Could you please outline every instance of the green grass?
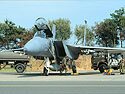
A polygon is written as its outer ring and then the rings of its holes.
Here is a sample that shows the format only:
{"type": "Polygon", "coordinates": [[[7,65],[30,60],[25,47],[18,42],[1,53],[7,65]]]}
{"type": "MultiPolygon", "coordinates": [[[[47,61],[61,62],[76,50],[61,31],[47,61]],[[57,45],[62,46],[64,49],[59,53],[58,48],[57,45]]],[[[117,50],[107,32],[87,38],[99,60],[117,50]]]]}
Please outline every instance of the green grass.
{"type": "Polygon", "coordinates": [[[2,69],[1,68],[0,72],[15,72],[17,71],[13,68],[6,68],[6,67],[2,69]]]}

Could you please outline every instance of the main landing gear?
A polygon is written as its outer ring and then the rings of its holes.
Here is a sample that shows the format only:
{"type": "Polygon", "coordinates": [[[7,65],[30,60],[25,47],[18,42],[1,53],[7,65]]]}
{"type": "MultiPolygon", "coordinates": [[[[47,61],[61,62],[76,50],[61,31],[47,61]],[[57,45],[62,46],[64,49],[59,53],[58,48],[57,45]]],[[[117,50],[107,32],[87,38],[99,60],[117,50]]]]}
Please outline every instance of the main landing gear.
{"type": "Polygon", "coordinates": [[[48,76],[49,75],[49,71],[45,66],[43,70],[43,75],[48,76]]]}
{"type": "Polygon", "coordinates": [[[68,66],[70,70],[71,68],[72,70],[72,74],[75,75],[77,74],[76,66],[74,61],[70,59],[65,58],[60,62],[59,63],[55,62],[52,63],[49,59],[48,57],[43,59],[46,61],[44,61],[45,65],[43,69],[43,75],[48,76],[49,74],[50,69],[52,71],[60,71],[60,73],[61,75],[64,70],[66,74],[67,72],[67,67],[65,66],[68,66]]]}

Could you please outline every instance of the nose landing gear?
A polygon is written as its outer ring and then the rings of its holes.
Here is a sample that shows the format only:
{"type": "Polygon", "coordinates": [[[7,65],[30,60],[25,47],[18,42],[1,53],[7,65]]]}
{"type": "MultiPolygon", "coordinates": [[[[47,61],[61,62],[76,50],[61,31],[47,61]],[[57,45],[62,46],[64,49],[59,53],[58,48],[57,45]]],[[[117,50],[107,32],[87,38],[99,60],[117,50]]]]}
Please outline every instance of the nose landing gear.
{"type": "Polygon", "coordinates": [[[43,75],[46,76],[50,75],[49,74],[49,69],[45,67],[44,67],[43,71],[43,75]]]}

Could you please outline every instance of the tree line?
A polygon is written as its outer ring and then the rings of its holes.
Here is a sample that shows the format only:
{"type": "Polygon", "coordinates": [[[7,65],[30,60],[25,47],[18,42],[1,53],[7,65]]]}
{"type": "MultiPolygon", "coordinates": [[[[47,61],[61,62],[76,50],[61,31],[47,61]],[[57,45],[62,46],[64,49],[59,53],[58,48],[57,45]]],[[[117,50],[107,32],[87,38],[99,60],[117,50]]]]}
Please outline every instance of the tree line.
{"type": "MultiPolygon", "coordinates": [[[[49,20],[48,23],[51,28],[54,23],[56,26],[56,39],[59,40],[66,40],[70,38],[74,34],[75,34],[77,41],[76,40],[75,44],[83,44],[84,40],[84,33],[86,29],[86,45],[88,46],[92,46],[96,44],[99,45],[107,47],[116,47],[117,45],[121,45],[121,47],[125,46],[123,43],[123,42],[125,39],[125,8],[120,8],[120,9],[113,11],[115,12],[110,14],[110,18],[104,19],[104,20],[100,22],[95,24],[95,26],[91,27],[89,27],[84,24],[76,25],[74,30],[73,32],[70,25],[71,23],[69,19],[61,18],[54,20],[49,20]]],[[[34,28],[36,27],[31,27],[31,29],[27,29],[20,26],[18,26],[14,23],[13,22],[6,19],[3,23],[0,23],[0,47],[5,47],[6,49],[23,47],[24,44],[33,37],[34,33],[38,31],[34,28]]]]}
{"type": "Polygon", "coordinates": [[[122,9],[115,10],[115,12],[110,14],[111,18],[108,18],[101,22],[96,24],[94,28],[95,34],[95,36],[97,40],[97,44],[100,44],[107,47],[115,47],[120,44],[121,46],[121,47],[123,46],[123,42],[125,39],[125,8],[120,8],[122,9]],[[119,42],[120,40],[120,43],[119,42]]]}

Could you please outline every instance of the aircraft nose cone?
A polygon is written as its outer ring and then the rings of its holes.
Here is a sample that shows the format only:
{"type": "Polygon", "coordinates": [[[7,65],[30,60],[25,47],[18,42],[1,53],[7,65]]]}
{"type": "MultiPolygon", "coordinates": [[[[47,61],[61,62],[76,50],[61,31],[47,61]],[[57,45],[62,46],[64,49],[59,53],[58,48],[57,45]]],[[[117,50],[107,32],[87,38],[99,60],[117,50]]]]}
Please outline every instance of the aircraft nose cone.
{"type": "Polygon", "coordinates": [[[38,52],[38,49],[40,45],[38,42],[38,40],[36,41],[35,39],[31,39],[28,43],[25,44],[24,49],[25,53],[33,55],[31,54],[35,53],[34,54],[38,52]]]}
{"type": "Polygon", "coordinates": [[[25,53],[31,55],[35,56],[39,56],[39,54],[40,54],[45,51],[46,51],[46,48],[48,51],[49,47],[48,49],[49,45],[49,44],[46,40],[39,37],[36,37],[32,39],[27,43],[25,44],[24,49],[25,53]]]}
{"type": "Polygon", "coordinates": [[[26,54],[27,54],[28,50],[26,46],[24,46],[24,49],[23,49],[26,54]]]}

